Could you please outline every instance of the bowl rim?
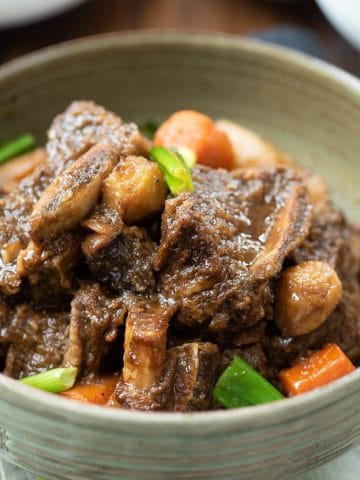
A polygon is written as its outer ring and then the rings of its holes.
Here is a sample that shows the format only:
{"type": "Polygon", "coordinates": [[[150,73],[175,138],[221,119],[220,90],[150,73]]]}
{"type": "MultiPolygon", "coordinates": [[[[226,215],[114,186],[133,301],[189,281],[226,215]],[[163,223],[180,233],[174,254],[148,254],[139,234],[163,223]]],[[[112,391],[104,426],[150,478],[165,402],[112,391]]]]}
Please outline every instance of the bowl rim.
{"type": "Polygon", "coordinates": [[[159,30],[155,29],[133,30],[96,34],[68,40],[44,47],[9,60],[0,66],[0,81],[4,81],[6,77],[19,73],[25,69],[41,65],[64,58],[70,58],[90,51],[94,52],[116,47],[120,50],[130,47],[153,46],[182,46],[204,48],[226,48],[230,50],[240,50],[266,57],[271,56],[277,61],[286,63],[295,67],[299,67],[341,86],[354,91],[356,95],[360,93],[360,79],[348,72],[323,60],[285,46],[281,46],[261,39],[245,37],[238,35],[220,32],[200,31],[194,31],[182,29],[159,30]]]}
{"type": "MultiPolygon", "coordinates": [[[[199,412],[148,412],[120,409],[111,409],[73,401],[57,395],[53,395],[21,384],[13,379],[0,374],[0,388],[11,396],[12,405],[21,408],[26,404],[28,411],[44,414],[56,411],[56,415],[62,417],[71,417],[73,423],[106,425],[111,428],[128,427],[141,427],[145,424],[150,427],[161,427],[170,431],[176,426],[178,433],[184,432],[190,427],[200,435],[204,431],[224,429],[234,426],[243,428],[259,426],[265,428],[292,419],[300,418],[336,403],[342,398],[360,390],[360,368],[350,374],[326,386],[296,397],[283,399],[272,403],[236,409],[199,412]]],[[[120,51],[143,46],[174,46],[222,50],[243,51],[261,57],[270,57],[281,65],[285,63],[310,74],[325,79],[333,85],[342,87],[343,91],[354,95],[354,100],[360,102],[360,81],[350,74],[325,62],[290,49],[269,44],[259,40],[245,39],[235,35],[178,31],[140,31],[103,34],[76,39],[53,45],[25,55],[10,61],[0,67],[0,84],[34,67],[37,68],[55,61],[71,58],[90,51],[94,53],[116,48],[120,51]]]]}
{"type": "Polygon", "coordinates": [[[55,413],[58,418],[72,418],[71,423],[79,425],[106,425],[106,429],[116,430],[118,426],[123,428],[148,426],[172,431],[175,426],[178,434],[186,432],[188,427],[195,429],[194,434],[201,435],[210,431],[219,431],[220,424],[221,430],[255,428],[259,427],[266,429],[290,420],[298,420],[309,415],[337,403],[342,398],[350,398],[360,390],[360,368],[351,373],[325,386],[298,396],[292,397],[261,405],[224,410],[216,410],[193,412],[169,412],[155,411],[149,412],[105,407],[78,402],[59,395],[52,394],[30,387],[0,373],[0,388],[11,396],[12,407],[26,407],[27,413],[34,413],[42,415],[55,413]]]}

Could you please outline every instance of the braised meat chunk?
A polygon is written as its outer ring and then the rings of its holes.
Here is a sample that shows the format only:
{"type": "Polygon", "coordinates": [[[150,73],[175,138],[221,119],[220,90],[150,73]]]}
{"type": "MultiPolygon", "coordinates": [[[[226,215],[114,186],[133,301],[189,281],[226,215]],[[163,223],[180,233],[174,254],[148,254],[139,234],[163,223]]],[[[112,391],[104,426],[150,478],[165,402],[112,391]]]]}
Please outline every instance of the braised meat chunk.
{"type": "Polygon", "coordinates": [[[303,241],[308,230],[311,211],[307,202],[306,192],[300,178],[294,173],[285,169],[277,169],[250,171],[237,171],[233,174],[204,168],[194,168],[193,175],[195,190],[191,195],[183,194],[166,202],[162,220],[162,238],[154,266],[160,273],[159,287],[162,294],[175,300],[180,307],[176,315],[176,324],[186,326],[198,325],[221,315],[225,316],[223,323],[225,328],[231,323],[236,327],[243,328],[260,320],[265,315],[266,290],[267,282],[279,272],[286,255],[303,241]]]}
{"type": "Polygon", "coordinates": [[[35,310],[29,305],[21,304],[14,311],[10,321],[2,335],[2,341],[9,345],[7,353],[4,373],[15,378],[20,378],[60,366],[63,360],[63,352],[68,340],[69,328],[69,316],[67,312],[59,313],[43,310],[35,310]]]}
{"type": "Polygon", "coordinates": [[[69,233],[65,233],[58,236],[56,238],[40,244],[30,241],[26,249],[22,250],[19,254],[17,261],[17,272],[21,277],[26,279],[28,292],[33,300],[37,304],[57,307],[62,304],[64,296],[69,296],[76,281],[74,273],[74,269],[78,263],[83,235],[81,231],[69,233]]]}
{"type": "MultiPolygon", "coordinates": [[[[140,154],[147,150],[147,143],[141,135],[134,124],[125,124],[118,116],[91,102],[73,102],[63,114],[56,117],[48,133],[49,140],[47,146],[47,161],[35,169],[29,176],[25,177],[11,193],[0,200],[0,289],[7,295],[15,294],[20,290],[21,279],[16,270],[16,262],[19,252],[28,246],[31,230],[36,231],[37,227],[33,225],[29,228],[29,220],[32,213],[35,217],[30,220],[30,224],[38,222],[42,225],[45,220],[36,220],[38,212],[45,206],[49,196],[54,194],[56,186],[67,189],[70,185],[75,188],[80,179],[63,177],[57,178],[63,171],[94,145],[103,144],[113,147],[117,156],[135,154],[140,154]],[[52,182],[56,182],[37,207],[36,205],[52,182]]],[[[35,233],[35,240],[40,240],[42,236],[35,233]]],[[[78,202],[80,201],[79,189],[76,189],[78,202]]],[[[61,198],[63,204],[68,194],[61,198]]],[[[59,202],[59,194],[53,201],[59,202]]],[[[70,225],[74,225],[74,221],[68,219],[70,225]]],[[[62,210],[63,219],[66,213],[62,210]]],[[[49,225],[49,218],[45,223],[49,225]]],[[[91,192],[92,199],[95,194],[91,192]]],[[[81,161],[86,164],[86,159],[81,161]]]]}
{"type": "Polygon", "coordinates": [[[173,384],[168,397],[164,406],[166,410],[177,411],[189,411],[204,410],[208,409],[212,400],[212,394],[214,386],[218,376],[220,364],[220,356],[217,346],[208,342],[206,343],[193,342],[169,349],[167,356],[167,363],[164,378],[172,378],[173,384]]]}
{"type": "Polygon", "coordinates": [[[134,226],[130,227],[123,225],[119,229],[117,234],[113,235],[92,234],[85,241],[82,247],[85,254],[86,260],[94,276],[111,289],[116,292],[131,291],[139,293],[154,289],[155,281],[152,265],[153,258],[157,249],[157,245],[151,239],[144,228],[134,226]]]}
{"type": "Polygon", "coordinates": [[[21,279],[16,270],[16,262],[19,252],[26,247],[29,241],[28,226],[28,219],[36,202],[38,201],[42,193],[47,187],[51,181],[52,173],[46,163],[45,166],[40,166],[29,176],[24,178],[14,190],[8,195],[0,199],[0,250],[1,254],[0,265],[0,289],[7,295],[15,294],[19,291],[21,283],[21,279]]]}
{"type": "Polygon", "coordinates": [[[87,151],[76,163],[69,166],[58,176],[54,180],[45,191],[35,206],[29,220],[30,237],[35,241],[40,242],[66,231],[71,230],[87,217],[99,197],[103,180],[109,175],[117,160],[116,152],[109,147],[100,144],[87,151]]]}
{"type": "Polygon", "coordinates": [[[64,113],[55,118],[48,132],[47,152],[49,157],[50,165],[57,175],[93,146],[100,144],[106,144],[112,146],[119,156],[125,156],[146,153],[148,149],[148,143],[140,133],[136,125],[132,123],[128,124],[123,122],[120,117],[89,101],[75,101],[68,107],[64,113]]]}
{"type": "Polygon", "coordinates": [[[75,295],[71,305],[69,343],[65,351],[63,363],[65,367],[77,367],[79,376],[83,378],[99,374],[103,358],[110,344],[116,341],[119,332],[119,328],[123,323],[126,312],[126,308],[121,298],[112,295],[95,283],[82,285],[75,295]]]}
{"type": "Polygon", "coordinates": [[[130,300],[128,315],[126,321],[124,348],[124,366],[121,379],[117,388],[117,398],[120,403],[130,408],[145,409],[157,409],[161,408],[163,400],[158,391],[158,386],[165,366],[167,331],[173,308],[166,304],[162,304],[157,297],[141,300],[134,298],[130,300]]]}
{"type": "Polygon", "coordinates": [[[119,116],[90,101],[76,101],[52,121],[46,146],[10,161],[0,167],[0,360],[4,374],[39,388],[39,375],[71,375],[69,384],[52,389],[72,399],[109,407],[137,410],[187,412],[254,405],[317,388],[353,370],[360,362],[360,227],[350,224],[331,202],[324,180],[315,173],[303,170],[257,134],[226,120],[216,122],[204,114],[190,110],[175,112],[157,131],[152,141],[145,139],[134,123],[125,123],[119,116]]]}
{"type": "Polygon", "coordinates": [[[216,344],[194,342],[170,348],[162,359],[162,369],[157,369],[157,379],[144,388],[134,388],[134,383],[126,383],[121,379],[115,391],[115,396],[118,406],[134,409],[145,410],[158,410],[183,411],[205,410],[209,408],[212,400],[212,391],[220,369],[220,355],[216,344]]]}

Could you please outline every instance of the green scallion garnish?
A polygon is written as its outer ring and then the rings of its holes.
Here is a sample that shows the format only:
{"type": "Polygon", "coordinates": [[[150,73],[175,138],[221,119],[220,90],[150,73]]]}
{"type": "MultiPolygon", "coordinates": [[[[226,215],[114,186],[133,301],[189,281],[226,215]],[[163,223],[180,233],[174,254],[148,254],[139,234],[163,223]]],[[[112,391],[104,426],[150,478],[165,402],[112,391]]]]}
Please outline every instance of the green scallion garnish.
{"type": "Polygon", "coordinates": [[[265,403],[285,398],[280,392],[241,358],[236,356],[220,377],[215,387],[213,395],[217,403],[227,408],[237,408],[265,403]]]}
{"type": "Polygon", "coordinates": [[[169,189],[174,196],[182,192],[192,192],[194,189],[189,168],[181,156],[174,151],[161,147],[153,147],[150,151],[151,156],[154,161],[157,162],[164,175],[164,179],[169,189]]]}
{"type": "Polygon", "coordinates": [[[175,148],[175,152],[180,155],[188,167],[188,168],[192,168],[196,163],[197,160],[196,155],[194,151],[186,147],[175,148]]]}
{"type": "Polygon", "coordinates": [[[0,147],[0,164],[1,164],[12,158],[27,152],[35,148],[36,146],[36,140],[34,136],[29,133],[25,133],[16,138],[9,141],[4,142],[0,147]]]}
{"type": "Polygon", "coordinates": [[[59,393],[66,390],[70,389],[74,385],[76,378],[77,372],[77,368],[73,367],[68,368],[57,368],[53,369],[31,376],[26,377],[19,380],[22,383],[48,392],[55,393],[59,393]]]}

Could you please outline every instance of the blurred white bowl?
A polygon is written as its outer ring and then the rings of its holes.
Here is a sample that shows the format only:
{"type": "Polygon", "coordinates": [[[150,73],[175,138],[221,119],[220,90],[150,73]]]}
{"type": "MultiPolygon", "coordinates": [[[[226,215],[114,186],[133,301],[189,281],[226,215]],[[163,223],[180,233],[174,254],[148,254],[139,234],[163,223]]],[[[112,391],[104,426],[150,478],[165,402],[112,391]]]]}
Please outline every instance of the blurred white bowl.
{"type": "Polygon", "coordinates": [[[317,0],[320,7],[329,20],[340,33],[355,47],[360,50],[360,0],[317,0]]]}
{"type": "Polygon", "coordinates": [[[0,0],[0,28],[12,27],[43,19],[66,10],[83,2],[85,0],[0,0]]]}

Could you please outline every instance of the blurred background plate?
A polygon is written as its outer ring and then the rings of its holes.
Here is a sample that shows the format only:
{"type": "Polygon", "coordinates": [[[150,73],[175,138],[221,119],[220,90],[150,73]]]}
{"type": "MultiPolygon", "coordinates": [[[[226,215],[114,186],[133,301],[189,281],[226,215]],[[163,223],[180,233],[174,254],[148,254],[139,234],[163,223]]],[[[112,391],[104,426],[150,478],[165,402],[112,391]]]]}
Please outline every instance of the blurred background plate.
{"type": "Polygon", "coordinates": [[[43,19],[67,10],[85,1],[86,0],[0,0],[0,28],[4,28],[22,25],[35,21],[43,19]]]}
{"type": "Polygon", "coordinates": [[[317,0],[319,5],[329,20],[340,33],[355,47],[360,50],[360,0],[317,0]]]}

